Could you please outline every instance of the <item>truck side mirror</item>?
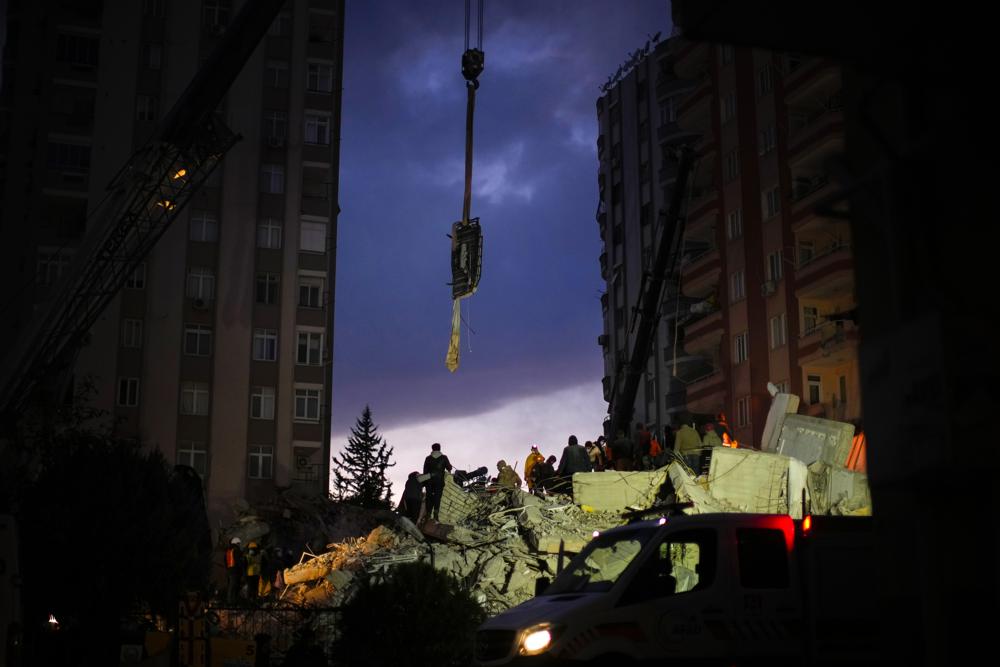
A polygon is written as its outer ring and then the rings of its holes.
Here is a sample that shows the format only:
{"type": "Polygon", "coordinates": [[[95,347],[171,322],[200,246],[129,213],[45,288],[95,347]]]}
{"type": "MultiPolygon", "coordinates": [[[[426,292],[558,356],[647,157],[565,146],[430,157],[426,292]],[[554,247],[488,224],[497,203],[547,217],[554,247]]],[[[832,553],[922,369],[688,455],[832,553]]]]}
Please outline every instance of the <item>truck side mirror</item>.
{"type": "Polygon", "coordinates": [[[551,582],[550,578],[542,576],[544,577],[538,577],[535,581],[535,596],[542,595],[549,586],[551,582]]]}

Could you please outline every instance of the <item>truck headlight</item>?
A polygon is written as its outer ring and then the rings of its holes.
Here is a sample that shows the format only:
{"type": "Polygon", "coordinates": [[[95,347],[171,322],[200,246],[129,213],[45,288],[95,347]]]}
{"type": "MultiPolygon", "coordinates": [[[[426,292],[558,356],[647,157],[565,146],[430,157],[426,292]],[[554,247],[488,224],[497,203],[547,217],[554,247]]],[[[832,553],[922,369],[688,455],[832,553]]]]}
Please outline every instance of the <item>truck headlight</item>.
{"type": "Polygon", "coordinates": [[[519,654],[527,656],[541,654],[548,650],[554,642],[558,634],[558,629],[548,624],[539,624],[525,629],[522,633],[519,648],[519,654]]]}

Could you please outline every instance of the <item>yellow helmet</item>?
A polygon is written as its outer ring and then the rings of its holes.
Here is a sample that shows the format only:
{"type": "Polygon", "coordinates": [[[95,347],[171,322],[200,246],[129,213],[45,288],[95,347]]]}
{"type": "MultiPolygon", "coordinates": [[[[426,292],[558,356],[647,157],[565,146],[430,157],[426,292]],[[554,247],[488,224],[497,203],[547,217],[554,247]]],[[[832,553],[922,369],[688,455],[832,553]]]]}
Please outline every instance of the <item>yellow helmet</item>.
{"type": "Polygon", "coordinates": [[[255,541],[250,541],[248,545],[248,549],[255,549],[259,547],[255,541]]]}

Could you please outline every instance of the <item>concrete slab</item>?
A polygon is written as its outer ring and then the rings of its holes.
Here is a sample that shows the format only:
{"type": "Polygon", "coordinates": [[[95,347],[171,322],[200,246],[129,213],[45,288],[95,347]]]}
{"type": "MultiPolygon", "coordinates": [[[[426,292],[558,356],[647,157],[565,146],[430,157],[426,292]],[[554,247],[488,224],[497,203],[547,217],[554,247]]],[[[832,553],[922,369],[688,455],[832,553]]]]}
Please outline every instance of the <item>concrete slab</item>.
{"type": "Polygon", "coordinates": [[[584,505],[598,511],[620,511],[630,507],[648,507],[655,502],[657,494],[667,475],[666,468],[653,471],[626,472],[612,471],[581,473],[573,474],[573,493],[575,504],[584,505]]]}
{"type": "Polygon", "coordinates": [[[816,462],[808,467],[808,479],[812,513],[841,515],[852,514],[871,514],[871,498],[867,475],[837,466],[832,466],[822,462],[816,462]]]}
{"type": "Polygon", "coordinates": [[[848,423],[796,414],[785,416],[775,452],[793,457],[808,465],[816,461],[820,461],[839,466],[843,466],[850,451],[855,426],[848,423]]]}
{"type": "Polygon", "coordinates": [[[762,436],[761,451],[772,452],[777,451],[779,437],[781,429],[787,415],[797,413],[800,398],[793,394],[779,393],[773,397],[766,420],[762,436]]]}
{"type": "Polygon", "coordinates": [[[740,512],[783,514],[796,512],[801,516],[801,499],[807,475],[804,463],[787,456],[747,449],[713,448],[708,478],[708,491],[714,498],[736,507],[740,512]]]}
{"type": "Polygon", "coordinates": [[[440,505],[438,518],[442,523],[451,524],[459,524],[476,508],[477,500],[473,494],[462,490],[453,480],[452,475],[445,473],[445,484],[440,505]]]}

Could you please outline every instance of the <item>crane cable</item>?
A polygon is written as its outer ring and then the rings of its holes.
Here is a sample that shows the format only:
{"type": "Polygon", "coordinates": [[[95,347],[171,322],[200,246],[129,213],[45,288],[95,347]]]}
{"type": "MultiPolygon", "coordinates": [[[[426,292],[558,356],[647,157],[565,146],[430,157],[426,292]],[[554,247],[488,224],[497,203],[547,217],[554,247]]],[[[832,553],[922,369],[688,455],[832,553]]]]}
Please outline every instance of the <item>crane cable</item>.
{"type": "MultiPolygon", "coordinates": [[[[478,24],[476,47],[470,47],[470,34],[471,0],[465,0],[465,50],[462,56],[462,73],[466,81],[467,97],[465,147],[465,169],[462,217],[460,223],[464,227],[468,227],[471,223],[472,174],[473,162],[473,126],[476,91],[479,87],[478,76],[482,73],[484,66],[484,52],[482,52],[484,0],[478,0],[478,24]]],[[[452,373],[458,368],[459,362],[461,315],[460,301],[475,290],[475,284],[467,293],[453,298],[453,305],[450,340],[446,357],[446,366],[452,373]]],[[[453,235],[452,241],[454,253],[458,235],[453,235]]]]}

